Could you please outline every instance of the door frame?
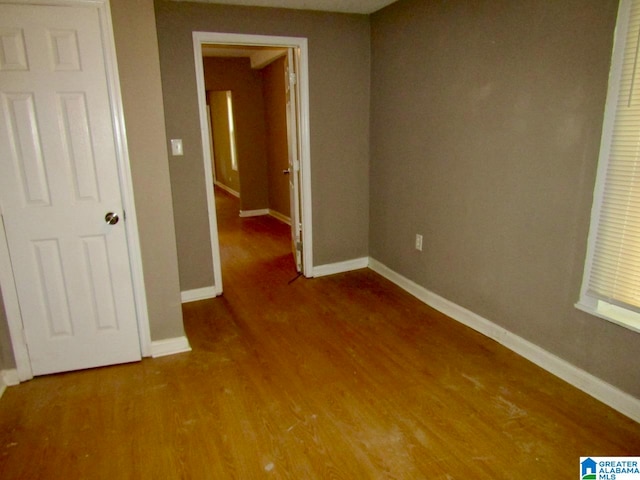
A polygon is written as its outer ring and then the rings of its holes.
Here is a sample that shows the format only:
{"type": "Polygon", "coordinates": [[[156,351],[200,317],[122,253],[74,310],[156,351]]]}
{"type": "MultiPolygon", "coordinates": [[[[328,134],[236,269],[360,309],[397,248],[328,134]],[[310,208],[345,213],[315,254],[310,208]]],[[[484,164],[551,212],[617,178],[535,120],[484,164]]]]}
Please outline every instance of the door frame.
{"type": "MultiPolygon", "coordinates": [[[[132,279],[134,300],[141,354],[146,357],[151,355],[151,338],[139,236],[137,217],[135,207],[133,185],[126,136],[125,123],[116,57],[115,42],[109,0],[0,0],[0,4],[63,6],[73,6],[94,8],[98,10],[102,38],[106,77],[114,134],[118,172],[121,191],[123,210],[126,214],[126,235],[132,279]]],[[[4,225],[0,221],[0,284],[16,366],[18,380],[24,381],[34,378],[23,328],[23,324],[4,225]]],[[[0,216],[3,211],[0,204],[0,216]]]]}
{"type": "Polygon", "coordinates": [[[202,143],[202,148],[206,188],[214,277],[214,291],[216,296],[222,293],[222,281],[221,262],[210,153],[211,151],[206,114],[206,96],[202,50],[203,44],[214,44],[292,48],[297,50],[300,55],[297,77],[300,95],[299,101],[300,119],[300,178],[301,214],[303,249],[303,273],[305,277],[313,277],[312,218],[311,185],[309,95],[308,53],[307,38],[195,31],[193,37],[195,68],[202,143]]]}

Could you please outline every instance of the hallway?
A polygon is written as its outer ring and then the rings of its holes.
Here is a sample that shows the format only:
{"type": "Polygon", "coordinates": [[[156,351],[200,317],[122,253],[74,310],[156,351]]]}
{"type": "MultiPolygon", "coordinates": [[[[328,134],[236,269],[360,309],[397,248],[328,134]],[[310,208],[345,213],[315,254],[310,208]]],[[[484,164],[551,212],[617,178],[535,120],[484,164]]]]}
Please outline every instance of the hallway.
{"type": "Polygon", "coordinates": [[[219,196],[218,220],[223,261],[224,296],[183,305],[185,324],[193,352],[138,363],[44,377],[8,389],[0,403],[0,477],[4,479],[226,479],[288,478],[293,479],[465,479],[575,478],[581,455],[637,455],[640,450],[640,426],[483,336],[443,316],[367,269],[323,278],[290,280],[295,277],[288,227],[270,217],[239,218],[233,197],[219,196]]]}
{"type": "Polygon", "coordinates": [[[216,187],[216,211],[218,222],[219,241],[221,246],[223,285],[225,295],[239,287],[244,288],[255,282],[262,283],[268,278],[275,282],[288,281],[296,276],[290,240],[291,231],[288,225],[268,215],[245,218],[239,216],[239,200],[228,193],[216,187]]]}

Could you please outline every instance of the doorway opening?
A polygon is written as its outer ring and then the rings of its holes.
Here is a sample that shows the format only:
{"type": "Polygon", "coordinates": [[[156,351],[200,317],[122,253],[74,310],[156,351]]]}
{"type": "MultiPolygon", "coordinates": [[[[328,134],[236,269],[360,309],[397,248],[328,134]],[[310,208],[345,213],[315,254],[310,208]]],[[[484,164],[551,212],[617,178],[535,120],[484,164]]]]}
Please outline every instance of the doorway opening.
{"type": "Polygon", "coordinates": [[[290,216],[292,253],[298,272],[306,277],[312,277],[311,192],[308,75],[307,40],[302,38],[193,32],[193,36],[203,153],[213,264],[215,295],[221,295],[223,282],[214,185],[238,195],[240,199],[240,216],[249,216],[271,213],[277,218],[284,219],[290,216]],[[231,89],[224,86],[208,89],[205,80],[205,56],[222,61],[232,58],[249,57],[254,65],[266,67],[271,63],[278,62],[284,65],[283,73],[286,79],[286,132],[287,164],[278,171],[268,173],[285,179],[288,184],[289,212],[282,213],[282,199],[279,206],[272,209],[267,204],[261,209],[260,189],[255,187],[250,175],[242,182],[243,160],[241,155],[233,162],[234,137],[228,127],[216,133],[210,120],[215,113],[232,121],[239,109],[231,89]],[[216,143],[210,140],[217,135],[226,137],[226,141],[216,143]],[[222,143],[227,144],[224,150],[215,151],[222,143]],[[234,184],[235,173],[239,177],[234,184]]]}

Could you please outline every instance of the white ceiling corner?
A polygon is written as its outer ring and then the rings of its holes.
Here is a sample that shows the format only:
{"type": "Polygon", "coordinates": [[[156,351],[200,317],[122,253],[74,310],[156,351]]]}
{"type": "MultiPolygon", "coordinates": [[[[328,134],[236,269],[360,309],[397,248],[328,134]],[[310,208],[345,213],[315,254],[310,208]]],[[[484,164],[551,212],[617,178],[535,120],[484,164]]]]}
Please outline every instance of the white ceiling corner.
{"type": "Polygon", "coordinates": [[[182,1],[195,1],[203,3],[211,3],[248,6],[268,7],[325,11],[347,13],[370,14],[396,1],[397,0],[172,0],[177,2],[182,1]]]}

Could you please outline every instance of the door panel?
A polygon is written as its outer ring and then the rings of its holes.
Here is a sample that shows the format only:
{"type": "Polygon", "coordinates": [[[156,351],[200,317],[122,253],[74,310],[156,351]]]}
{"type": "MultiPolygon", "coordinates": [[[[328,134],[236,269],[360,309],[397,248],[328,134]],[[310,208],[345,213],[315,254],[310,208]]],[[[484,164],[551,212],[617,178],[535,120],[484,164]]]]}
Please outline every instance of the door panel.
{"type": "Polygon", "coordinates": [[[75,188],[76,200],[99,201],[98,184],[95,166],[96,162],[93,154],[86,100],[85,93],[68,93],[58,95],[60,107],[60,118],[63,136],[63,154],[71,170],[75,188]]]}
{"type": "Polygon", "coordinates": [[[50,199],[39,138],[40,138],[37,125],[34,104],[34,97],[32,93],[19,94],[3,93],[5,110],[5,114],[9,123],[9,145],[13,151],[11,156],[14,164],[14,169],[19,175],[19,183],[22,187],[23,202],[35,205],[50,205],[50,199]]]}
{"type": "Polygon", "coordinates": [[[43,300],[41,314],[44,319],[50,337],[56,337],[73,336],[73,331],[69,303],[63,270],[61,250],[57,239],[33,241],[34,256],[38,285],[32,285],[33,289],[41,288],[38,296],[43,300]]]}
{"type": "Polygon", "coordinates": [[[288,138],[290,209],[291,222],[292,250],[297,272],[303,273],[303,254],[300,194],[300,155],[298,98],[297,71],[296,63],[297,59],[293,48],[288,48],[285,71],[286,99],[287,104],[286,113],[286,118],[288,138]]]}
{"type": "Polygon", "coordinates": [[[99,12],[95,7],[55,7],[28,5],[0,5],[0,120],[0,200],[16,287],[33,374],[43,374],[139,360],[140,350],[131,271],[120,189],[115,137],[107,84],[99,12]],[[121,220],[110,225],[104,220],[107,212],[116,212],[121,220]]]}

